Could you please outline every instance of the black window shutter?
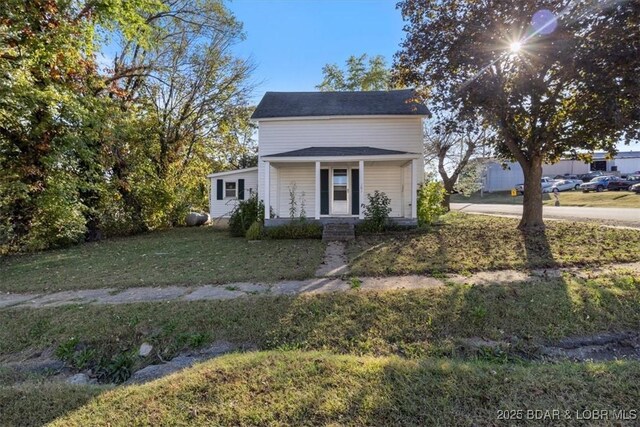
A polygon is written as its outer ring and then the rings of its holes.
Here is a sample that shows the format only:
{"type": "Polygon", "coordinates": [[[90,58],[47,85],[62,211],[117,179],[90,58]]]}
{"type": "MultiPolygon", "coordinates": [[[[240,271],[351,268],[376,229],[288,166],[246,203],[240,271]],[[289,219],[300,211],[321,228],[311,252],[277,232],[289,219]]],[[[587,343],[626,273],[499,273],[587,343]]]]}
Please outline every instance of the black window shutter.
{"type": "Polygon", "coordinates": [[[216,182],[216,192],[217,196],[216,199],[219,200],[223,200],[224,196],[223,191],[223,180],[221,179],[217,179],[216,182]]]}
{"type": "Polygon", "coordinates": [[[321,199],[320,213],[323,215],[329,215],[329,169],[322,169],[320,172],[320,191],[321,195],[320,199],[321,199]]]}
{"type": "Polygon", "coordinates": [[[359,189],[359,169],[351,169],[351,180],[352,198],[351,196],[352,204],[352,215],[358,215],[360,207],[359,194],[360,194],[359,189]]]}
{"type": "Polygon", "coordinates": [[[245,180],[243,179],[239,179],[238,182],[238,198],[239,200],[243,200],[245,199],[244,194],[244,188],[245,180]]]}

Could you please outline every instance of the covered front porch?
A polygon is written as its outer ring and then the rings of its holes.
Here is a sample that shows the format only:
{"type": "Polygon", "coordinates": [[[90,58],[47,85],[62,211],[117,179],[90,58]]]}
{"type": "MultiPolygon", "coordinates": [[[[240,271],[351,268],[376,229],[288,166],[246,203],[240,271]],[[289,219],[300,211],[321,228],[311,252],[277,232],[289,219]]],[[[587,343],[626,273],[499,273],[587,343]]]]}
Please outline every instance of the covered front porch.
{"type": "MultiPolygon", "coordinates": [[[[363,204],[367,205],[367,194],[371,194],[376,190],[385,193],[391,200],[391,218],[408,223],[415,222],[417,205],[416,201],[418,181],[422,179],[422,167],[421,158],[416,153],[395,152],[391,150],[380,150],[371,149],[362,151],[359,155],[343,155],[321,156],[287,155],[288,153],[263,157],[261,168],[263,172],[261,198],[266,206],[270,207],[271,216],[266,219],[266,225],[276,225],[301,216],[323,222],[354,222],[364,218],[363,204]]],[[[291,153],[300,154],[310,154],[307,149],[291,153]]]]}

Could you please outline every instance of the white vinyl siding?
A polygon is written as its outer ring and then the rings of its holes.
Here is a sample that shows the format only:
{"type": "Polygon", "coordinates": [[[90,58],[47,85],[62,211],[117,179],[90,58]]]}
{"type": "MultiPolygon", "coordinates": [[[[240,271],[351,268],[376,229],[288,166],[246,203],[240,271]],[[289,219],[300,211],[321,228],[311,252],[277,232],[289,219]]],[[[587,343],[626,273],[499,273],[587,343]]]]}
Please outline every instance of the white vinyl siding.
{"type": "Polygon", "coordinates": [[[422,152],[423,130],[421,117],[371,117],[367,118],[345,118],[262,121],[259,122],[259,155],[263,156],[312,147],[333,147],[366,146],[377,148],[418,153],[422,152]]]}
{"type": "Polygon", "coordinates": [[[212,219],[221,218],[227,218],[236,206],[237,203],[238,179],[245,179],[244,188],[244,199],[248,199],[251,193],[256,193],[258,189],[258,170],[254,170],[246,171],[242,170],[216,177],[214,176],[210,178],[210,214],[212,219]],[[230,182],[236,182],[236,197],[232,198],[226,197],[227,191],[226,184],[230,182]],[[217,185],[216,183],[218,179],[223,180],[223,195],[225,196],[222,200],[217,200],[217,185]]]}
{"type": "MultiPolygon", "coordinates": [[[[402,168],[403,184],[403,188],[402,203],[403,209],[402,216],[407,217],[411,217],[411,191],[412,169],[410,161],[407,165],[402,168]]],[[[421,177],[419,174],[419,182],[421,182],[421,177]]]]}
{"type": "Polygon", "coordinates": [[[276,215],[282,218],[289,218],[290,212],[290,199],[289,188],[295,186],[297,207],[296,218],[300,213],[301,201],[304,196],[304,204],[307,218],[313,218],[315,214],[315,163],[305,163],[303,164],[292,164],[277,168],[272,168],[272,176],[274,170],[277,170],[277,179],[272,179],[272,188],[271,197],[278,196],[271,202],[272,206],[277,207],[276,215]],[[273,181],[279,182],[277,188],[273,181]]]}
{"type": "Polygon", "coordinates": [[[367,163],[365,166],[365,178],[364,182],[365,188],[365,200],[360,203],[368,204],[368,194],[373,194],[376,189],[385,193],[391,200],[391,206],[392,210],[390,214],[391,217],[403,217],[402,206],[403,167],[396,165],[385,165],[383,161],[378,163],[367,163]]]}

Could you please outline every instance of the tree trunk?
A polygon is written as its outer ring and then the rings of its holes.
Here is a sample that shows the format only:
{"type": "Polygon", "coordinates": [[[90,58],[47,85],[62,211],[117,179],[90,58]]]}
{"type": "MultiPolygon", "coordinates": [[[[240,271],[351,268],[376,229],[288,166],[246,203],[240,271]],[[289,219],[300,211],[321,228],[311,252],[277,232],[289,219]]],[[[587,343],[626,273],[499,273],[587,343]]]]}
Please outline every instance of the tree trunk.
{"type": "Polygon", "coordinates": [[[526,164],[521,163],[524,175],[524,188],[523,211],[521,220],[519,224],[518,228],[522,230],[528,230],[544,228],[543,215],[541,182],[542,176],[542,161],[541,157],[533,157],[526,164]]]}
{"type": "Polygon", "coordinates": [[[446,180],[443,179],[443,185],[445,192],[445,193],[444,197],[442,201],[442,205],[446,210],[448,213],[450,210],[450,204],[451,194],[453,193],[455,184],[455,180],[451,178],[446,180]]]}

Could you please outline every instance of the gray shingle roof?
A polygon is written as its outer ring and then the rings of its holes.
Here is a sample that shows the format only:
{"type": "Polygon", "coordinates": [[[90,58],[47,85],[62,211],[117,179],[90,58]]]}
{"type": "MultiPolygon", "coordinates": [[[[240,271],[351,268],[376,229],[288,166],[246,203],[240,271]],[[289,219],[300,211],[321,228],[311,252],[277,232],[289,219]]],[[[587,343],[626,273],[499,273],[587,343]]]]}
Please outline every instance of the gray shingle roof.
{"type": "Polygon", "coordinates": [[[275,154],[264,156],[265,158],[272,157],[322,157],[345,156],[371,156],[392,155],[415,154],[404,151],[390,150],[364,146],[359,147],[312,147],[296,150],[275,154]]]}
{"type": "Polygon", "coordinates": [[[416,93],[412,88],[402,90],[378,91],[336,92],[266,92],[253,114],[252,119],[288,117],[333,116],[381,115],[429,115],[429,111],[425,105],[412,101],[416,93]]]}

